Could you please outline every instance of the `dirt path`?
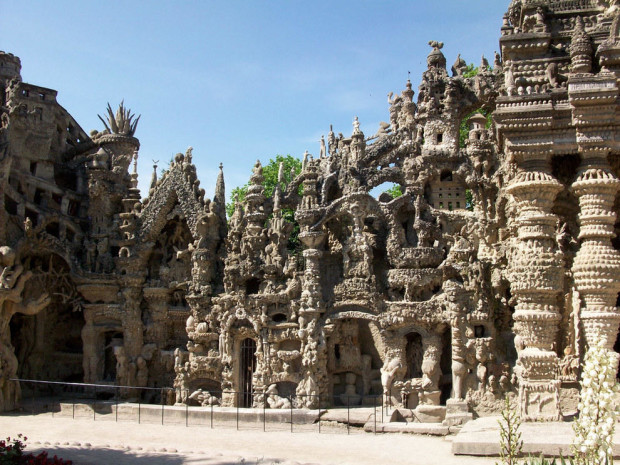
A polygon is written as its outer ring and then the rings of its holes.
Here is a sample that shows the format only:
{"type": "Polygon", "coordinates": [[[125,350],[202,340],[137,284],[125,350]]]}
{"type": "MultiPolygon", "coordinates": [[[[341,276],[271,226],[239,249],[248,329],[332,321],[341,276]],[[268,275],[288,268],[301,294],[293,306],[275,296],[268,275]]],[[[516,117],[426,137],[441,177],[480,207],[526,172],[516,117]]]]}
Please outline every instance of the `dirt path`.
{"type": "Polygon", "coordinates": [[[213,429],[197,426],[139,424],[132,422],[94,421],[86,419],[54,418],[49,414],[0,416],[0,436],[14,436],[20,432],[28,437],[29,451],[42,448],[61,457],[73,460],[76,465],[123,465],[128,464],[197,465],[268,464],[276,463],[293,464],[354,464],[358,465],[407,464],[433,465],[480,464],[494,464],[497,459],[452,456],[450,439],[437,437],[399,434],[321,434],[306,432],[293,433],[287,432],[238,431],[229,429],[213,429]]]}

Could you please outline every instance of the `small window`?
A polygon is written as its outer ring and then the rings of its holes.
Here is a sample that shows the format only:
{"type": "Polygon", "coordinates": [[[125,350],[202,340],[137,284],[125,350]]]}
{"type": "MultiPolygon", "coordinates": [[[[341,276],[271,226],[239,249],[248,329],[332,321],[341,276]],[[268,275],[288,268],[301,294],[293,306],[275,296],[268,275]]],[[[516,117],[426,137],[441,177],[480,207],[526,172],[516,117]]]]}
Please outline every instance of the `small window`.
{"type": "Polygon", "coordinates": [[[439,198],[442,198],[443,196],[443,194],[441,193],[439,193],[439,198]]]}
{"type": "Polygon", "coordinates": [[[456,202],[456,208],[460,208],[460,202],[456,202]]]}
{"type": "Polygon", "coordinates": [[[481,338],[486,337],[486,329],[484,325],[476,325],[474,328],[474,333],[476,338],[481,338]]]}
{"type": "Polygon", "coordinates": [[[448,210],[451,211],[453,210],[453,207],[452,202],[448,202],[448,210]]]}
{"type": "Polygon", "coordinates": [[[22,92],[22,96],[24,97],[28,97],[29,95],[29,91],[25,89],[23,89],[22,92]]]}
{"type": "Polygon", "coordinates": [[[36,175],[37,162],[31,162],[30,165],[30,172],[32,175],[36,175]]]}
{"type": "Polygon", "coordinates": [[[442,209],[443,209],[443,202],[440,202],[439,204],[439,208],[442,209]]]}
{"type": "Polygon", "coordinates": [[[39,95],[39,99],[43,101],[44,99],[45,101],[45,94],[41,93],[37,94],[39,95]]]}
{"type": "Polygon", "coordinates": [[[460,197],[460,192],[457,191],[455,195],[457,196],[455,197],[460,197]]]}
{"type": "Polygon", "coordinates": [[[438,133],[437,136],[437,143],[442,143],[443,141],[443,133],[438,133]]]}
{"type": "Polygon", "coordinates": [[[34,196],[33,202],[37,205],[41,205],[42,203],[44,192],[42,189],[36,189],[34,196]]]}
{"type": "Polygon", "coordinates": [[[282,313],[278,313],[272,316],[272,321],[276,323],[281,323],[286,321],[287,319],[286,315],[282,313]]]}

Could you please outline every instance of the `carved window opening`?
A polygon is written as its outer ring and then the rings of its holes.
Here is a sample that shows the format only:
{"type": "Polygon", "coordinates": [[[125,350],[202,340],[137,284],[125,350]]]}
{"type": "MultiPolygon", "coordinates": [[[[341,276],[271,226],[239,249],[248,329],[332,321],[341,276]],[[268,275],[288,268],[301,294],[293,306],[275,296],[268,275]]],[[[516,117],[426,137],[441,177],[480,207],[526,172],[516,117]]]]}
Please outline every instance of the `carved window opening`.
{"type": "Polygon", "coordinates": [[[422,373],[423,347],[421,334],[412,332],[406,335],[406,354],[407,378],[422,378],[422,373]]]}
{"type": "Polygon", "coordinates": [[[251,294],[256,294],[259,292],[260,284],[260,280],[256,278],[251,278],[246,281],[246,294],[250,295],[251,294]]]}
{"type": "Polygon", "coordinates": [[[340,350],[340,346],[339,344],[335,344],[334,347],[334,355],[336,360],[340,360],[341,355],[340,350]]]}
{"type": "Polygon", "coordinates": [[[438,144],[443,142],[443,133],[439,132],[441,133],[437,133],[437,142],[438,144]]]}
{"type": "Polygon", "coordinates": [[[452,172],[448,170],[445,170],[441,172],[440,179],[441,182],[452,181],[453,181],[453,177],[452,172]]]}
{"type": "Polygon", "coordinates": [[[475,326],[474,327],[474,334],[476,338],[482,338],[487,337],[487,331],[485,326],[483,325],[477,325],[475,326]]]}
{"type": "Polygon", "coordinates": [[[272,316],[272,321],[276,323],[281,323],[286,321],[287,319],[286,315],[282,313],[278,313],[272,316]]]}
{"type": "Polygon", "coordinates": [[[55,237],[59,238],[60,232],[59,222],[52,222],[47,225],[45,229],[47,233],[55,237]]]}
{"type": "Polygon", "coordinates": [[[42,205],[43,203],[44,191],[41,189],[36,189],[35,192],[33,202],[37,205],[42,205]]]}
{"type": "Polygon", "coordinates": [[[256,368],[256,343],[252,338],[247,338],[242,341],[241,349],[240,380],[240,407],[248,408],[252,407],[253,401],[253,375],[256,368]]]}
{"type": "Polygon", "coordinates": [[[30,172],[32,175],[36,175],[37,163],[35,162],[31,162],[30,165],[30,172]]]}

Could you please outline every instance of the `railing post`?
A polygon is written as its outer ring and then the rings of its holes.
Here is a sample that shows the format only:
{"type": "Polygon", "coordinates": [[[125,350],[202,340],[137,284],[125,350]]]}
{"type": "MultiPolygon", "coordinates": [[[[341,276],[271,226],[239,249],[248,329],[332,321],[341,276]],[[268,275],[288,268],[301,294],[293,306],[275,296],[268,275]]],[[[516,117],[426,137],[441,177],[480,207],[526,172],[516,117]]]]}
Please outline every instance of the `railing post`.
{"type": "Polygon", "coordinates": [[[293,433],[293,398],[292,393],[289,397],[290,405],[290,417],[291,429],[291,433],[293,433]]]}
{"type": "Polygon", "coordinates": [[[119,393],[119,389],[118,386],[115,390],[115,421],[118,422],[118,405],[119,393]]]}
{"type": "Polygon", "coordinates": [[[162,410],[161,413],[161,422],[162,426],[164,423],[164,388],[161,389],[161,395],[160,393],[161,399],[162,410]]]}
{"type": "Polygon", "coordinates": [[[377,401],[376,403],[377,398],[376,395],[373,402],[374,410],[374,434],[376,434],[377,416],[377,410],[376,412],[377,406],[377,401]]]}
{"type": "Polygon", "coordinates": [[[237,393],[236,396],[236,401],[237,399],[236,405],[237,403],[236,412],[236,428],[238,431],[239,427],[239,405],[240,401],[239,397],[239,393],[237,393]]]}
{"type": "Polygon", "coordinates": [[[189,397],[189,390],[186,390],[186,407],[185,411],[186,415],[186,427],[188,427],[188,411],[189,401],[188,403],[189,397]]]}
{"type": "Polygon", "coordinates": [[[36,396],[36,392],[37,384],[35,383],[33,383],[33,387],[32,406],[32,414],[35,415],[35,408],[36,396]]]}
{"type": "Polygon", "coordinates": [[[381,412],[382,416],[381,421],[383,425],[384,422],[384,394],[382,394],[381,399],[381,412]]]}
{"type": "Polygon", "coordinates": [[[265,433],[266,429],[266,411],[267,395],[265,392],[263,395],[263,430],[265,433]]]}
{"type": "Polygon", "coordinates": [[[141,421],[141,395],[142,391],[140,391],[138,398],[138,422],[140,425],[141,421]]]}
{"type": "Polygon", "coordinates": [[[350,408],[349,395],[346,396],[347,400],[347,434],[350,434],[350,430],[349,432],[350,426],[350,408]]]}
{"type": "Polygon", "coordinates": [[[211,401],[210,412],[210,426],[212,430],[213,428],[213,401],[211,401]]]}
{"type": "Polygon", "coordinates": [[[321,401],[320,392],[318,395],[318,423],[319,435],[321,432],[321,401]]]}

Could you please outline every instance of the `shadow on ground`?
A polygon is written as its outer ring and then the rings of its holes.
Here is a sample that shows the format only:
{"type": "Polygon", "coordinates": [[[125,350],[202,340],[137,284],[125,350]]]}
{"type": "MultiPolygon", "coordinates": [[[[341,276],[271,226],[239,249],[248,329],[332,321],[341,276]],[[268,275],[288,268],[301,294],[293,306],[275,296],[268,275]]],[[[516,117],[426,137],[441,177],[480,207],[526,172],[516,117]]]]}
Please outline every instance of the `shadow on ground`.
{"type": "Polygon", "coordinates": [[[163,453],[148,451],[119,450],[108,448],[85,448],[49,446],[41,447],[28,447],[25,452],[37,454],[44,450],[48,452],[49,457],[57,456],[65,460],[71,460],[74,465],[155,465],[270,465],[279,463],[279,460],[263,458],[259,459],[244,459],[239,456],[239,460],[218,456],[209,457],[203,456],[188,456],[171,453],[163,453]]]}

